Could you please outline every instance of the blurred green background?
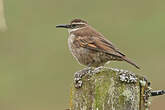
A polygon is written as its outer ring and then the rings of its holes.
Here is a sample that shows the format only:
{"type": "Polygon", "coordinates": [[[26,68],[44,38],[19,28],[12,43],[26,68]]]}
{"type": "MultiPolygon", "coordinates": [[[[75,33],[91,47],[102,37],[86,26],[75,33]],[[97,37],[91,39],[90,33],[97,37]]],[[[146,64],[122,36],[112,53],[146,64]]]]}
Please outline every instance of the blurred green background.
{"type": "MultiPolygon", "coordinates": [[[[124,62],[117,62],[106,65],[111,67],[127,69],[134,72],[145,75],[151,82],[153,90],[160,89],[165,89],[165,74],[164,70],[165,60],[165,0],[109,0],[105,1],[79,0],[4,0],[6,21],[9,29],[5,32],[0,32],[0,110],[63,110],[69,107],[69,101],[70,89],[73,79],[73,73],[85,67],[78,64],[69,51],[67,45],[67,40],[68,32],[64,29],[57,29],[54,27],[58,24],[66,23],[75,18],[81,18],[86,20],[94,27],[109,39],[125,54],[139,65],[141,66],[142,70],[138,70],[132,66],[124,62]]],[[[152,105],[152,110],[162,110],[164,107],[165,97],[161,96],[162,97],[153,98],[152,105]]]]}

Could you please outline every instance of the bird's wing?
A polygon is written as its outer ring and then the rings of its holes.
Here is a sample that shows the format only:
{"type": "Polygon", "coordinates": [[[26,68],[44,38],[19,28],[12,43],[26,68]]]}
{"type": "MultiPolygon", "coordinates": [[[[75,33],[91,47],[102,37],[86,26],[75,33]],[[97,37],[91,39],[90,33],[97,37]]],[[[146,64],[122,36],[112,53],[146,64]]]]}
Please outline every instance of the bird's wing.
{"type": "Polygon", "coordinates": [[[83,36],[77,36],[79,37],[76,37],[73,43],[80,46],[81,47],[82,47],[92,50],[101,52],[114,56],[120,57],[125,56],[125,55],[120,52],[113,46],[111,42],[107,40],[102,37],[86,36],[81,37],[83,36]]]}
{"type": "Polygon", "coordinates": [[[108,47],[113,49],[114,51],[122,56],[125,56],[125,54],[121,53],[118,48],[117,48],[108,40],[101,36],[98,38],[101,43],[102,41],[102,45],[104,45],[108,47]]]}
{"type": "Polygon", "coordinates": [[[125,61],[131,64],[137,68],[139,69],[141,68],[129,59],[117,49],[113,46],[111,42],[105,39],[102,36],[100,37],[85,36],[81,37],[83,36],[79,36],[77,37],[76,37],[73,43],[76,45],[74,46],[81,47],[91,50],[105,53],[112,56],[120,58],[125,61]]]}

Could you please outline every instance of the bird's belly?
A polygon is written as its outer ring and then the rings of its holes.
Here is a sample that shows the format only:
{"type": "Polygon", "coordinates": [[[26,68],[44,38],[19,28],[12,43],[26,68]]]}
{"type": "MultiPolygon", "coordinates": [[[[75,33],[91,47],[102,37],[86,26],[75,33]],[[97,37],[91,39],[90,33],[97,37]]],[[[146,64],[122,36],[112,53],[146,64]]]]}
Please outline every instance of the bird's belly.
{"type": "Polygon", "coordinates": [[[86,66],[90,66],[95,67],[102,66],[108,61],[109,61],[108,55],[107,57],[105,54],[102,54],[99,52],[94,51],[80,47],[81,48],[75,48],[74,49],[73,44],[70,48],[72,55],[76,58],[79,63],[86,66]]]}

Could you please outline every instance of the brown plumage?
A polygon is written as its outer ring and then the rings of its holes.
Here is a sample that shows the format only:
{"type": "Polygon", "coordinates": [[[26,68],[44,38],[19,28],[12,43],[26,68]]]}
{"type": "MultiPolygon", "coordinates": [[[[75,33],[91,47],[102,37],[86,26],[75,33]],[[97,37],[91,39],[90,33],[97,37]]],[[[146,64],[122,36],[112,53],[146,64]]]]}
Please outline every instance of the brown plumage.
{"type": "Polygon", "coordinates": [[[77,59],[79,63],[90,67],[94,67],[103,66],[106,62],[111,61],[125,61],[131,64],[137,68],[140,69],[139,66],[138,66],[127,58],[126,55],[125,55],[118,50],[120,49],[115,48],[115,46],[100,33],[98,32],[89,25],[88,25],[86,21],[80,19],[76,19],[72,21],[71,22],[69,25],[59,25],[56,27],[64,27],[69,29],[68,45],[70,50],[73,55],[77,59]]]}

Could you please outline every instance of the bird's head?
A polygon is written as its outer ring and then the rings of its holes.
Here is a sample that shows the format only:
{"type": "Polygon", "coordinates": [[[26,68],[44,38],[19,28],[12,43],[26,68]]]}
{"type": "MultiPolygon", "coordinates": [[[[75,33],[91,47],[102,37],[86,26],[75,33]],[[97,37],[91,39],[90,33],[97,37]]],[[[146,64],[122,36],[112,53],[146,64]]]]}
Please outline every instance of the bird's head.
{"type": "Polygon", "coordinates": [[[64,24],[56,25],[56,28],[66,28],[70,31],[68,32],[76,31],[77,30],[85,27],[89,25],[88,24],[86,21],[79,19],[75,19],[71,21],[70,24],[64,24]]]}

